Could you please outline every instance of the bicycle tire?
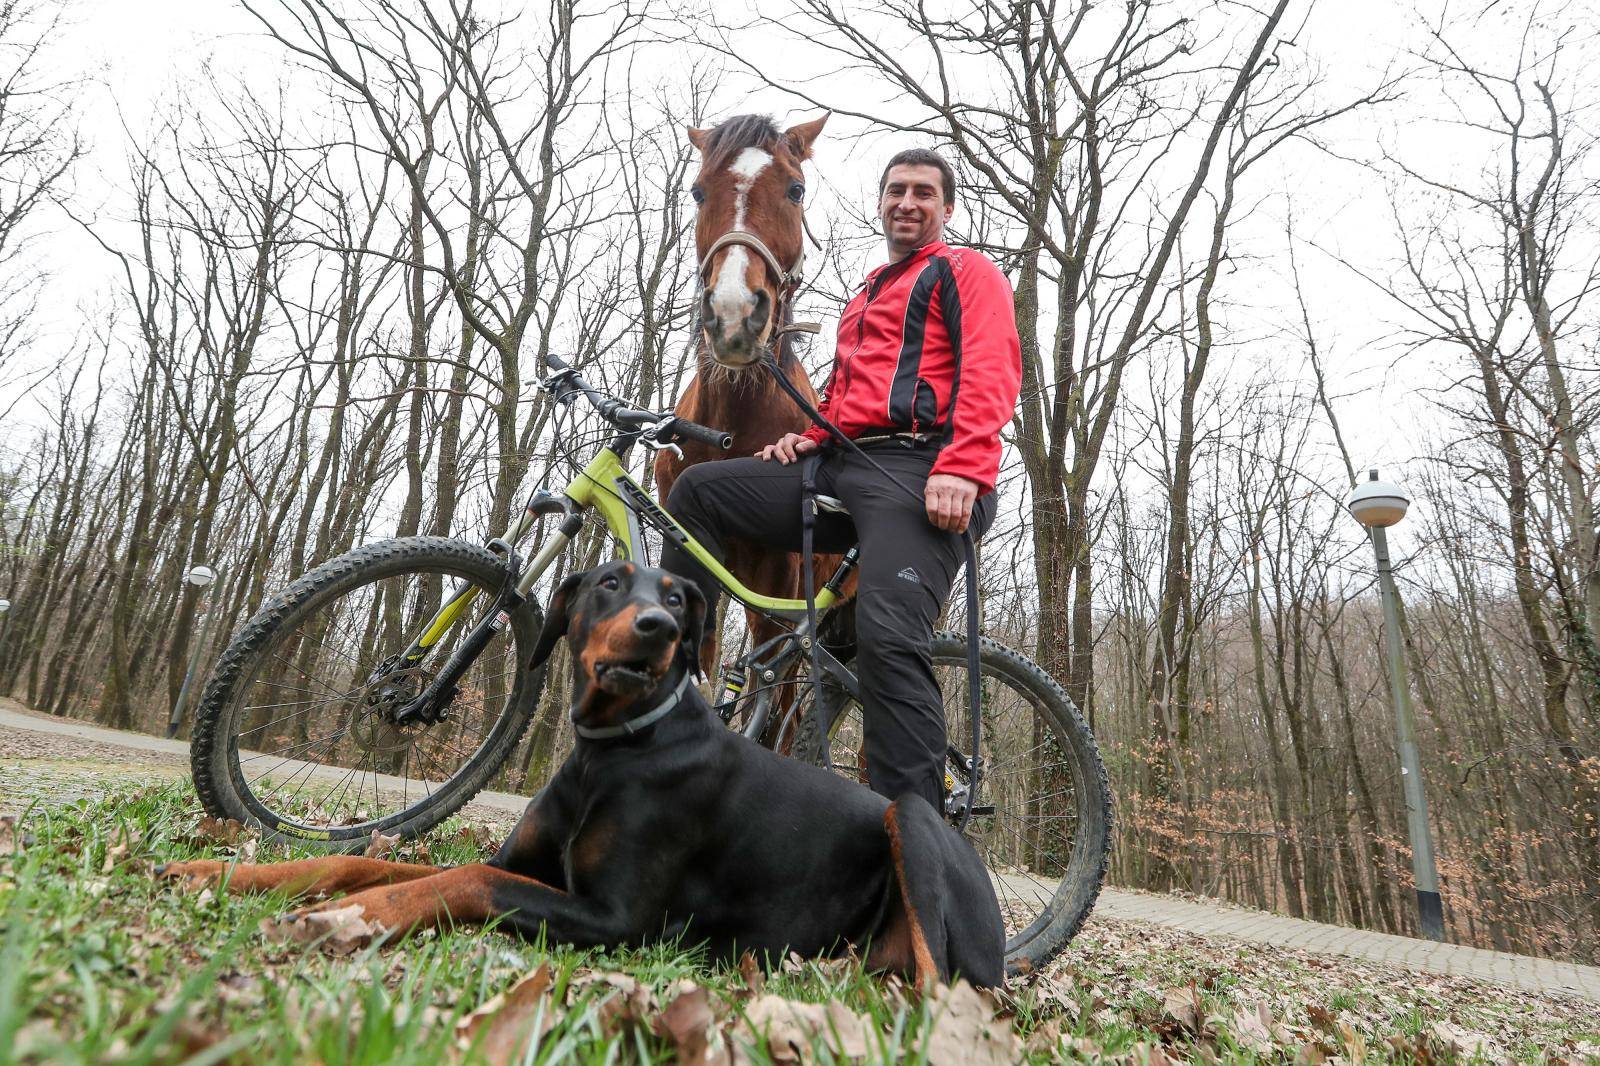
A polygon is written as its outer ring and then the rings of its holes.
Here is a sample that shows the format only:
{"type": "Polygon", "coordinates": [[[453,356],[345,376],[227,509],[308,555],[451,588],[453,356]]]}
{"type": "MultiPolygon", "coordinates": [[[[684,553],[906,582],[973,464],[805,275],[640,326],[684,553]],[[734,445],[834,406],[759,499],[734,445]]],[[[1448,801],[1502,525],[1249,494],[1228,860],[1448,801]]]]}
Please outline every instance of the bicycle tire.
{"type": "MultiPolygon", "coordinates": [[[[505,702],[482,735],[480,746],[437,789],[427,788],[419,800],[387,815],[344,825],[304,824],[292,813],[274,810],[253,793],[241,767],[239,737],[242,716],[251,710],[248,693],[259,672],[276,647],[320,610],[387,578],[432,574],[464,578],[487,590],[498,590],[505,574],[501,559],[483,547],[457,540],[422,536],[384,540],[358,547],[309,571],[266,602],[229,642],[206,684],[195,717],[191,741],[191,766],[197,792],[207,814],[259,827],[265,840],[290,840],[332,850],[358,849],[374,830],[411,839],[433,827],[457,811],[486,786],[507,762],[534,716],[544,682],[544,667],[528,667],[529,654],[540,630],[540,607],[528,601],[511,614],[505,630],[513,643],[500,653],[512,663],[505,702]]],[[[312,702],[335,703],[329,710],[337,716],[341,707],[332,697],[312,702]]],[[[374,762],[374,795],[379,794],[378,771],[374,762]]],[[[304,686],[304,694],[321,696],[304,686]]]]}
{"type": "MultiPolygon", "coordinates": [[[[1025,922],[1015,916],[1015,902],[1008,902],[1006,886],[1016,887],[1017,874],[996,870],[997,843],[1010,845],[1007,833],[991,824],[1000,819],[999,809],[990,819],[975,814],[965,834],[991,869],[1004,908],[1013,907],[1007,924],[1019,926],[1007,937],[1006,962],[1008,976],[1022,975],[1043,968],[1070,942],[1088,918],[1101,890],[1109,858],[1114,816],[1109,781],[1091,730],[1066,691],[1035,662],[986,636],[980,639],[980,673],[988,693],[990,681],[1023,695],[1049,733],[1060,756],[1060,766],[1070,778],[1074,822],[1070,855],[1061,866],[1048,900],[1025,922]]],[[[859,729],[860,704],[853,700],[833,709],[834,718],[824,730],[821,715],[812,713],[809,696],[796,730],[794,756],[821,766],[828,762],[822,739],[828,737],[829,747],[848,752],[850,743],[840,741],[848,723],[859,729]]],[[[947,668],[950,677],[965,682],[968,646],[964,636],[940,630],[933,638],[934,669],[947,668]]],[[[961,751],[970,745],[970,724],[967,720],[965,683],[945,687],[946,716],[958,718],[950,727],[950,744],[961,751]]],[[[987,712],[983,741],[986,754],[994,749],[987,712]]],[[[999,786],[979,784],[980,803],[999,786]]],[[[1048,887],[1049,871],[1036,881],[1048,887]]],[[[1050,739],[1036,745],[1044,750],[1050,739]]]]}

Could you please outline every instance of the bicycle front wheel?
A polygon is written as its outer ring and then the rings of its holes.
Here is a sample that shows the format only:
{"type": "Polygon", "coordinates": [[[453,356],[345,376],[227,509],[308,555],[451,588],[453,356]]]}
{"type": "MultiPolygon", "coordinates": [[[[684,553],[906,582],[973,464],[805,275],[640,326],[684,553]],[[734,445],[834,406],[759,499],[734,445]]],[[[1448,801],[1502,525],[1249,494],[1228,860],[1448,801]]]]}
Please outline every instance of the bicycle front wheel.
{"type": "Polygon", "coordinates": [[[527,665],[540,627],[540,610],[530,602],[517,609],[463,676],[443,719],[431,724],[397,724],[392,713],[421,692],[493,601],[505,575],[500,559],[483,547],[443,538],[411,536],[359,547],[310,571],[264,605],[226,647],[205,689],[192,729],[191,760],[197,790],[207,813],[261,827],[267,836],[317,842],[334,849],[354,848],[375,830],[410,837],[422,833],[459,809],[488,783],[507,760],[534,714],[544,673],[527,665]],[[478,592],[463,613],[419,662],[410,666],[397,660],[441,608],[469,588],[478,592]]]}
{"type": "MultiPolygon", "coordinates": [[[[980,638],[981,732],[976,803],[964,834],[988,867],[1006,924],[1008,974],[1028,973],[1049,963],[1080,929],[1099,895],[1108,859],[1113,816],[1108,779],[1091,731],[1066,692],[1039,665],[996,641],[980,638]]],[[[946,786],[951,792],[951,817],[957,819],[973,780],[966,638],[940,631],[933,641],[933,665],[943,698],[949,743],[946,786]]],[[[824,685],[824,699],[831,709],[825,749],[819,717],[809,714],[809,695],[795,744],[796,757],[826,766],[866,784],[862,706],[835,687],[824,685]]]]}

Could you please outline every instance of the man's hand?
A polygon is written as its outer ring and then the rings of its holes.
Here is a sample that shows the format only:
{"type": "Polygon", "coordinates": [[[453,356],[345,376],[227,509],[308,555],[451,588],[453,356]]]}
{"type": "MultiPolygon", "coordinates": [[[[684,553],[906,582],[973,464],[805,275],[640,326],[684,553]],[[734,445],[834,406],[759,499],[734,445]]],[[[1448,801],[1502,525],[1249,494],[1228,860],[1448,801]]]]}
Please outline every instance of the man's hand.
{"type": "Polygon", "coordinates": [[[776,458],[783,466],[796,461],[799,457],[817,450],[819,446],[817,442],[799,433],[788,433],[779,440],[754,454],[763,461],[770,461],[776,458]]]}
{"type": "Polygon", "coordinates": [[[959,534],[965,532],[970,520],[971,512],[978,495],[980,486],[975,482],[958,476],[945,474],[930,474],[925,485],[925,502],[928,519],[937,528],[959,534]]]}

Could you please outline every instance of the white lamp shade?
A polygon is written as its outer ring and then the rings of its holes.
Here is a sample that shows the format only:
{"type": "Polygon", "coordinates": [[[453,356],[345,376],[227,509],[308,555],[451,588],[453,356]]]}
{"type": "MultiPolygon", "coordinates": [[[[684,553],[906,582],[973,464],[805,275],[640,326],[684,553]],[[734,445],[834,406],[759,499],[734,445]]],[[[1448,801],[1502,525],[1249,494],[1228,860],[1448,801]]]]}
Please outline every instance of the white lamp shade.
{"type": "Polygon", "coordinates": [[[212,583],[217,578],[217,571],[205,565],[199,565],[190,569],[186,575],[186,579],[191,583],[200,587],[204,587],[212,583]]]}
{"type": "Polygon", "coordinates": [[[1347,507],[1358,522],[1367,527],[1387,527],[1395,525],[1403,519],[1409,508],[1410,498],[1398,485],[1378,480],[1362,481],[1348,499],[1347,507]]]}

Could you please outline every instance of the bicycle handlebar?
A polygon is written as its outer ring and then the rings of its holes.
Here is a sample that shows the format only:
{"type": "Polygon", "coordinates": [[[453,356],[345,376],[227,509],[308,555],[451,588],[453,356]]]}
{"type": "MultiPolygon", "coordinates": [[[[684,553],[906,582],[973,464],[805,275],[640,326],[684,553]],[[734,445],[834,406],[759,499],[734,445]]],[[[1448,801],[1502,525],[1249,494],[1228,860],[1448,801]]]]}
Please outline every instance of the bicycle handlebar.
{"type": "Polygon", "coordinates": [[[672,414],[659,413],[634,407],[593,387],[574,369],[557,355],[550,353],[543,358],[546,364],[561,379],[554,383],[553,391],[558,401],[566,402],[574,392],[582,393],[608,422],[629,428],[638,428],[654,425],[663,426],[655,438],[663,444],[678,439],[687,439],[725,450],[732,447],[732,435],[724,431],[699,424],[672,414]]]}

